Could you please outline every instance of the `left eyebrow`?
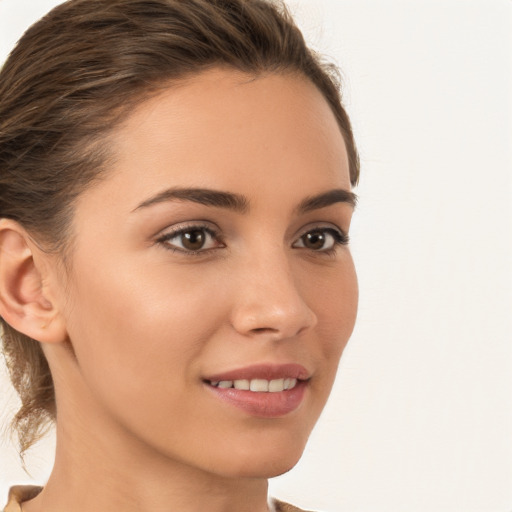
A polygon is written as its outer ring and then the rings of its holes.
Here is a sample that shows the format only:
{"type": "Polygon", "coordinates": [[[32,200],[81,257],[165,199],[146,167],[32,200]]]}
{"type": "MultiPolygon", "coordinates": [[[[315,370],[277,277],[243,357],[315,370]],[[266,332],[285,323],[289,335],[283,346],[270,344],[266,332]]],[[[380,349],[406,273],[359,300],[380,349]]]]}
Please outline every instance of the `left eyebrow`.
{"type": "Polygon", "coordinates": [[[300,213],[305,213],[332,205],[340,202],[349,204],[353,209],[356,207],[358,198],[357,195],[350,191],[343,189],[335,189],[306,198],[298,205],[297,210],[300,213]]]}

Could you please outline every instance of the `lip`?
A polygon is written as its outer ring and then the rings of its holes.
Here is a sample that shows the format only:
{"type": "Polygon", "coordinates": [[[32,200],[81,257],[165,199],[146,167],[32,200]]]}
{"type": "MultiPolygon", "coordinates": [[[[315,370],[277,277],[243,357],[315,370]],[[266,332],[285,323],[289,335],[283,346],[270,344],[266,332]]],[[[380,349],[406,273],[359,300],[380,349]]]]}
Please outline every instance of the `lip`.
{"type": "Polygon", "coordinates": [[[263,379],[270,380],[282,378],[294,378],[301,381],[307,380],[312,376],[303,365],[291,363],[292,364],[265,364],[253,365],[209,376],[203,379],[209,381],[230,381],[246,379],[246,380],[259,379],[263,379]]]}
{"type": "Polygon", "coordinates": [[[209,376],[204,380],[204,384],[208,391],[223,402],[249,415],[261,418],[279,418],[291,413],[300,407],[303,402],[309,383],[310,374],[302,365],[294,364],[285,364],[283,365],[255,365],[209,376]],[[272,380],[282,378],[298,379],[295,387],[279,392],[255,392],[231,388],[221,388],[210,385],[210,381],[226,381],[259,379],[272,380]]]}

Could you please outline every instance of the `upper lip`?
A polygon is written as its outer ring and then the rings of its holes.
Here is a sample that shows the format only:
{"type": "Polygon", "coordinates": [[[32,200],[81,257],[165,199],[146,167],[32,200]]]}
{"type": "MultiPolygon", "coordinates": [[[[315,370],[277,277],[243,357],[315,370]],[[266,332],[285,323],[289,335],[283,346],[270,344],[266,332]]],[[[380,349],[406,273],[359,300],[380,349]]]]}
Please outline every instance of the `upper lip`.
{"type": "Polygon", "coordinates": [[[260,379],[271,380],[285,378],[293,378],[299,380],[306,380],[310,378],[311,374],[303,365],[293,363],[287,364],[257,364],[220,373],[206,377],[205,380],[210,381],[226,381],[245,380],[260,379]]]}

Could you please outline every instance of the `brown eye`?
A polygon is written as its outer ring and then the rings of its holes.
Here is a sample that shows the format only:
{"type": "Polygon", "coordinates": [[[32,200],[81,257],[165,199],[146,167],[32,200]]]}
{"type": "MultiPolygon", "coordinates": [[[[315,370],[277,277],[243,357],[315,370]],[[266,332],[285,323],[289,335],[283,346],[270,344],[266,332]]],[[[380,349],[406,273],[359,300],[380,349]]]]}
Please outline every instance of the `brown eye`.
{"type": "Polygon", "coordinates": [[[192,231],[183,232],[181,235],[181,243],[183,247],[188,250],[195,251],[202,249],[205,243],[206,238],[203,230],[190,230],[192,231]]]}
{"type": "Polygon", "coordinates": [[[210,228],[198,226],[191,226],[168,233],[159,238],[158,242],[162,244],[167,248],[185,253],[195,253],[202,252],[219,247],[223,247],[223,245],[219,240],[218,235],[210,228]]]}
{"type": "Polygon", "coordinates": [[[308,232],[301,236],[293,245],[294,248],[302,248],[320,252],[328,252],[334,250],[339,245],[343,245],[348,243],[348,237],[338,230],[331,228],[320,229],[315,229],[308,232]]]}
{"type": "Polygon", "coordinates": [[[316,231],[308,233],[302,237],[304,247],[310,249],[315,250],[319,250],[323,248],[325,244],[326,240],[326,235],[322,232],[316,231]]]}

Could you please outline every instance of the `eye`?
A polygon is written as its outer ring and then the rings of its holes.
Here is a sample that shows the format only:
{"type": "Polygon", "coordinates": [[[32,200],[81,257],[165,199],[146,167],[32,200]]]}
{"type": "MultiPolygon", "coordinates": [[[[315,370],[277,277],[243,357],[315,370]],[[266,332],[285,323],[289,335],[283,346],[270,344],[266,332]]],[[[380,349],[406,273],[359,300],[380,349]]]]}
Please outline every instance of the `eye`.
{"type": "Polygon", "coordinates": [[[315,228],[302,235],[293,245],[294,248],[303,248],[318,252],[331,252],[335,250],[338,245],[347,245],[349,240],[348,236],[339,230],[332,228],[315,228]]]}
{"type": "Polygon", "coordinates": [[[169,232],[160,237],[157,242],[164,244],[168,248],[172,250],[188,253],[195,253],[209,250],[223,246],[218,239],[218,235],[211,228],[203,226],[187,226],[189,227],[179,228],[169,232]]]}

